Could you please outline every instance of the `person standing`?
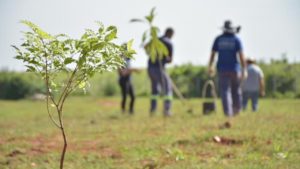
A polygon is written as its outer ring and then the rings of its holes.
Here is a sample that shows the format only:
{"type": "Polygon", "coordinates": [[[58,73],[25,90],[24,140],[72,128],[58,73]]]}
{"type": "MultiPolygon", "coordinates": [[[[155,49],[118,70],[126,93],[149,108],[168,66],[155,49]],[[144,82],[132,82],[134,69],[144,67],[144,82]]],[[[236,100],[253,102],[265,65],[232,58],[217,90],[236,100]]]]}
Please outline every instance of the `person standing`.
{"type": "Polygon", "coordinates": [[[165,56],[161,59],[157,56],[155,61],[152,61],[150,57],[148,63],[148,72],[151,82],[151,102],[150,115],[152,115],[155,113],[157,106],[157,100],[159,97],[160,91],[162,92],[164,99],[164,116],[171,116],[171,107],[173,94],[172,91],[172,85],[171,80],[169,76],[165,70],[165,65],[172,62],[173,52],[173,46],[171,40],[172,37],[175,31],[171,28],[167,28],[164,35],[160,38],[159,38],[162,43],[167,47],[168,51],[168,56],[165,56]]]}
{"type": "Polygon", "coordinates": [[[245,79],[247,75],[246,67],[243,51],[242,43],[240,39],[235,35],[240,31],[240,26],[236,27],[233,26],[231,21],[228,20],[224,22],[223,33],[215,38],[210,57],[208,71],[210,76],[214,76],[214,70],[213,65],[216,53],[218,54],[217,69],[218,76],[219,80],[219,86],[220,92],[223,108],[224,114],[229,117],[236,115],[240,112],[242,106],[242,102],[241,79],[245,79]]]}
{"type": "Polygon", "coordinates": [[[138,72],[139,70],[131,68],[130,63],[130,59],[126,58],[125,61],[125,65],[123,68],[119,69],[119,83],[121,90],[122,96],[121,107],[123,114],[126,110],[126,100],[128,93],[130,97],[129,113],[132,114],[134,113],[134,104],[135,98],[134,89],[131,80],[131,76],[132,72],[138,72]]]}
{"type": "Polygon", "coordinates": [[[255,59],[253,58],[246,58],[248,75],[247,79],[242,83],[243,99],[243,107],[244,111],[246,109],[248,100],[251,99],[252,107],[252,111],[255,112],[257,111],[258,107],[258,101],[259,95],[262,96],[266,95],[265,94],[265,90],[264,77],[263,73],[261,69],[256,63],[255,59]]]}

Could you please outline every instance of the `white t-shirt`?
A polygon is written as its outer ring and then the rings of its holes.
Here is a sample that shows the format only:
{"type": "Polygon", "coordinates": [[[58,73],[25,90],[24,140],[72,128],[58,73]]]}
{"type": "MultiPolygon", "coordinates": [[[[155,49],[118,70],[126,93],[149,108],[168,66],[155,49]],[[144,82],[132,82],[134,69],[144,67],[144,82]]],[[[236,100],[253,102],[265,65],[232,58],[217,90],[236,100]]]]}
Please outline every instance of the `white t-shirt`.
{"type": "Polygon", "coordinates": [[[247,79],[243,82],[242,87],[243,91],[258,92],[260,89],[260,79],[264,77],[263,73],[259,66],[258,66],[254,64],[251,64],[247,66],[248,75],[247,79]]]}

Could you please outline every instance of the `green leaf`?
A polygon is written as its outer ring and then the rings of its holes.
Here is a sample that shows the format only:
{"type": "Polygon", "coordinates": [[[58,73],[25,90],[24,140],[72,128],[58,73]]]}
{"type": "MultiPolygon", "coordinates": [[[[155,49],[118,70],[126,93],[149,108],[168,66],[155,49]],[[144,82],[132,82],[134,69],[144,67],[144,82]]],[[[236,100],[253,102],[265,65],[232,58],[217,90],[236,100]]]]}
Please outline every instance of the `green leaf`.
{"type": "Polygon", "coordinates": [[[105,30],[108,32],[112,31],[116,31],[118,29],[114,26],[110,26],[105,30]]]}
{"type": "Polygon", "coordinates": [[[32,59],[27,62],[34,65],[39,65],[39,62],[35,61],[37,60],[32,59]]]}
{"type": "Polygon", "coordinates": [[[89,36],[89,34],[88,33],[84,33],[81,37],[82,40],[86,40],[89,36]]]}
{"type": "Polygon", "coordinates": [[[154,39],[158,39],[158,35],[159,29],[158,27],[151,27],[151,37],[154,39]]]}
{"type": "Polygon", "coordinates": [[[160,53],[160,57],[165,57],[169,55],[169,52],[166,46],[162,41],[158,39],[156,42],[156,47],[157,49],[160,53]]]}
{"type": "Polygon", "coordinates": [[[155,15],[154,11],[155,13],[155,8],[154,6],[151,10],[149,15],[145,17],[147,21],[151,24],[153,21],[155,15]]]}
{"type": "Polygon", "coordinates": [[[58,60],[54,60],[53,63],[55,67],[60,67],[61,65],[59,61],[58,60]]]}
{"type": "Polygon", "coordinates": [[[65,38],[69,38],[69,36],[65,34],[57,34],[59,35],[55,35],[54,38],[61,38],[59,37],[65,38]]]}
{"type": "Polygon", "coordinates": [[[80,57],[78,61],[78,65],[81,69],[82,65],[86,62],[86,55],[85,57],[84,55],[80,57]]]}
{"type": "Polygon", "coordinates": [[[126,56],[130,58],[132,56],[130,55],[136,54],[136,51],[132,49],[133,39],[131,40],[128,42],[127,41],[126,50],[126,56]]]}
{"type": "Polygon", "coordinates": [[[28,65],[26,65],[28,73],[29,72],[35,72],[36,71],[35,67],[28,65]]]}
{"type": "Polygon", "coordinates": [[[155,12],[155,7],[153,7],[150,12],[150,16],[153,16],[154,18],[155,12]]]}
{"type": "Polygon", "coordinates": [[[26,25],[31,28],[31,29],[41,37],[45,39],[54,39],[52,36],[44,31],[36,25],[29,21],[23,20],[20,22],[26,25]]]}
{"type": "Polygon", "coordinates": [[[78,87],[81,89],[82,89],[86,86],[86,82],[84,81],[83,81],[79,83],[78,87]]]}
{"type": "Polygon", "coordinates": [[[105,42],[102,42],[98,43],[93,46],[93,50],[100,50],[104,48],[106,44],[105,42]]]}
{"type": "Polygon", "coordinates": [[[143,34],[142,39],[142,44],[144,44],[147,38],[147,32],[146,30],[143,34]]]}
{"type": "Polygon", "coordinates": [[[17,51],[20,51],[20,49],[14,45],[10,45],[17,51]]]}
{"type": "Polygon", "coordinates": [[[16,58],[14,59],[22,60],[24,58],[20,55],[18,55],[14,57],[16,58]]]}
{"type": "Polygon", "coordinates": [[[50,83],[51,87],[56,88],[57,86],[57,84],[55,82],[51,81],[50,83]]]}
{"type": "Polygon", "coordinates": [[[75,61],[73,58],[68,57],[68,58],[65,59],[64,62],[65,65],[69,64],[75,61]]]}
{"type": "Polygon", "coordinates": [[[64,47],[63,50],[65,51],[69,51],[71,49],[67,47],[64,47]]]}
{"type": "Polygon", "coordinates": [[[106,31],[109,33],[105,36],[105,41],[110,41],[116,38],[117,32],[117,28],[114,26],[109,26],[106,31]]]}
{"type": "Polygon", "coordinates": [[[127,42],[127,49],[128,51],[132,50],[133,39],[131,39],[131,40],[127,42]]]}

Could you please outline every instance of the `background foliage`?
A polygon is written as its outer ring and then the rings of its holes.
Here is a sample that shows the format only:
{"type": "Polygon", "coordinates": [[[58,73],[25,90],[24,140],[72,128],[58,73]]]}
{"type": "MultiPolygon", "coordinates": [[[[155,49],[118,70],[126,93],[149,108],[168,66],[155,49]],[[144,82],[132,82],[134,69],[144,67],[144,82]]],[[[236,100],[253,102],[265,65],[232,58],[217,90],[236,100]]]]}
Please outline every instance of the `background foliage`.
{"type": "Polygon", "coordinates": [[[29,96],[33,95],[35,93],[45,93],[45,87],[43,83],[40,79],[40,78],[31,73],[27,73],[9,72],[3,71],[5,72],[0,72],[0,99],[5,99],[14,100],[23,98],[29,96]]]}
{"type": "MultiPolygon", "coordinates": [[[[274,60],[270,63],[258,63],[264,72],[266,85],[266,97],[273,98],[300,98],[300,63],[288,63],[285,59],[280,60],[274,60]]],[[[45,92],[43,83],[39,78],[33,74],[10,72],[0,72],[0,99],[16,99],[23,98],[37,92],[45,92]]],[[[195,66],[191,64],[184,64],[186,65],[175,66],[168,69],[171,77],[182,93],[187,97],[202,97],[202,90],[204,82],[209,78],[206,71],[206,67],[202,66],[195,66]]],[[[108,72],[101,74],[97,74],[88,82],[92,85],[87,89],[86,95],[82,90],[77,90],[72,95],[115,96],[120,95],[120,91],[118,83],[118,72],[108,72]]],[[[138,74],[133,74],[132,80],[135,88],[135,92],[137,96],[147,96],[150,92],[150,82],[146,71],[145,70],[138,74]]]]}

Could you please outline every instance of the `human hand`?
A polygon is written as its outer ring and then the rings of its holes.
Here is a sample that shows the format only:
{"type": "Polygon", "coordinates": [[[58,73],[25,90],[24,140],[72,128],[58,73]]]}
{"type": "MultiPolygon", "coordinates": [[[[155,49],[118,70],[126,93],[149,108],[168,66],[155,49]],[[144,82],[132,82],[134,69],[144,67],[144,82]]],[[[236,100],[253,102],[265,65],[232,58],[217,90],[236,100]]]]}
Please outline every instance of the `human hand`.
{"type": "Polygon", "coordinates": [[[248,73],[246,69],[245,68],[242,72],[242,80],[246,80],[248,76],[248,73]]]}
{"type": "Polygon", "coordinates": [[[136,73],[140,73],[142,70],[134,68],[132,68],[131,71],[132,72],[136,73]]]}
{"type": "Polygon", "coordinates": [[[264,97],[265,95],[265,91],[263,90],[260,91],[260,96],[264,97]]]}
{"type": "Polygon", "coordinates": [[[135,69],[136,74],[137,73],[141,73],[142,70],[140,69],[135,69]]]}
{"type": "Polygon", "coordinates": [[[215,73],[215,71],[213,67],[211,66],[209,66],[208,71],[208,73],[210,77],[214,77],[215,73]]]}
{"type": "Polygon", "coordinates": [[[170,57],[166,57],[166,61],[167,63],[171,63],[172,62],[172,58],[170,57]]]}

